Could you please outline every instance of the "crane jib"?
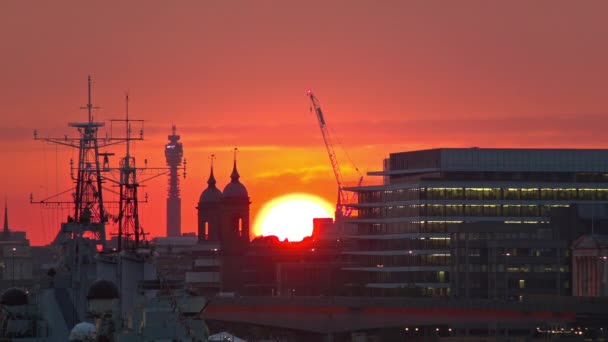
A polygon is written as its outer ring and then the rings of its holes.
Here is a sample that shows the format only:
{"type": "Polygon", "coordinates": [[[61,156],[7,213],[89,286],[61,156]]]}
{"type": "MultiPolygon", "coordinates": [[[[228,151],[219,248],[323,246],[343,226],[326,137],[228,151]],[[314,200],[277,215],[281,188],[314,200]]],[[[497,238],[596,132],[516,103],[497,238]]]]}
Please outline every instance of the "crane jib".
{"type": "Polygon", "coordinates": [[[322,125],[325,125],[325,121],[323,115],[323,114],[320,108],[318,108],[317,111],[319,119],[322,125]]]}

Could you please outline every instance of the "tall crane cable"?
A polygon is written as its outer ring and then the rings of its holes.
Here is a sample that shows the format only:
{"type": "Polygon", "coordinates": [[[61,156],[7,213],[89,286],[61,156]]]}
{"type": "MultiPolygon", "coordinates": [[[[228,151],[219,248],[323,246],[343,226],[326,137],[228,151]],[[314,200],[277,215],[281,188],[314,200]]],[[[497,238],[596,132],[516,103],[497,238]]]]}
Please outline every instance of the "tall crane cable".
{"type": "MultiPolygon", "coordinates": [[[[341,138],[338,135],[338,138],[336,138],[337,142],[344,154],[346,156],[353,168],[355,170],[359,177],[363,176],[358,167],[345,148],[341,138]]],[[[336,136],[331,128],[327,128],[330,130],[330,134],[334,137],[336,137],[336,136]]]]}

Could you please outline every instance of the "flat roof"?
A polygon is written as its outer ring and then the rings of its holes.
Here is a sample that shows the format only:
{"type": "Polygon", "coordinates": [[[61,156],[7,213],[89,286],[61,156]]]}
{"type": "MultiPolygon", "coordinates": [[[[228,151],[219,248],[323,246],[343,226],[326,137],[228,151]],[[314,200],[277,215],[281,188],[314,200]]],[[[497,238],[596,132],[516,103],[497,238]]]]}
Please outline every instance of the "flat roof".
{"type": "Polygon", "coordinates": [[[532,148],[528,149],[490,148],[440,148],[424,150],[391,153],[389,160],[390,169],[378,172],[370,172],[369,175],[384,175],[407,174],[431,172],[461,171],[480,172],[561,172],[584,173],[608,173],[608,149],[544,149],[532,148]]]}

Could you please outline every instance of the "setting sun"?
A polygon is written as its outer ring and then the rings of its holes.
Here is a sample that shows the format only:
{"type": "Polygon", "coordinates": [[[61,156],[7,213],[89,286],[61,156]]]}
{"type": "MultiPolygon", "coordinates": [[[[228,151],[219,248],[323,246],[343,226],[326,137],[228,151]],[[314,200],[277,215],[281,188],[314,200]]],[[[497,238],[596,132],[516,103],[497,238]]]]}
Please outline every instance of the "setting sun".
{"type": "Polygon", "coordinates": [[[305,237],[311,235],[313,227],[313,218],[322,218],[333,217],[334,208],[330,203],[320,197],[308,194],[298,193],[287,195],[276,198],[264,204],[256,218],[254,228],[255,236],[267,236],[276,235],[281,241],[286,238],[290,241],[300,241],[305,237]]]}

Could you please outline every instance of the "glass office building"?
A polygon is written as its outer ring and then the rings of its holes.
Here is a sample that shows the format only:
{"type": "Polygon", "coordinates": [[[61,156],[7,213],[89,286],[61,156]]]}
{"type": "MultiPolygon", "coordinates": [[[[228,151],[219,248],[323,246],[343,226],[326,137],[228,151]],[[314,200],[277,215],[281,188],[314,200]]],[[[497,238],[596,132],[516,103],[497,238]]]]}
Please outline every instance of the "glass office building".
{"type": "MultiPolygon", "coordinates": [[[[540,149],[484,149],[480,148],[454,149],[443,148],[409,152],[393,153],[384,162],[384,169],[367,175],[384,177],[381,185],[352,187],[346,189],[357,193],[357,203],[350,203],[356,214],[348,220],[357,226],[357,233],[350,237],[356,241],[355,248],[343,253],[353,265],[344,269],[351,274],[348,286],[352,294],[371,295],[386,295],[445,296],[451,293],[451,271],[454,267],[452,241],[458,234],[458,228],[471,223],[495,224],[501,227],[497,233],[509,238],[509,231],[504,229],[504,224],[512,224],[519,239],[543,240],[538,235],[544,229],[537,229],[539,224],[550,223],[552,208],[594,203],[608,204],[608,150],[540,149]],[[534,227],[528,234],[523,225],[534,227]]],[[[535,248],[528,248],[532,257],[537,253],[535,248]]],[[[474,232],[466,238],[476,238],[474,232]]]]}

